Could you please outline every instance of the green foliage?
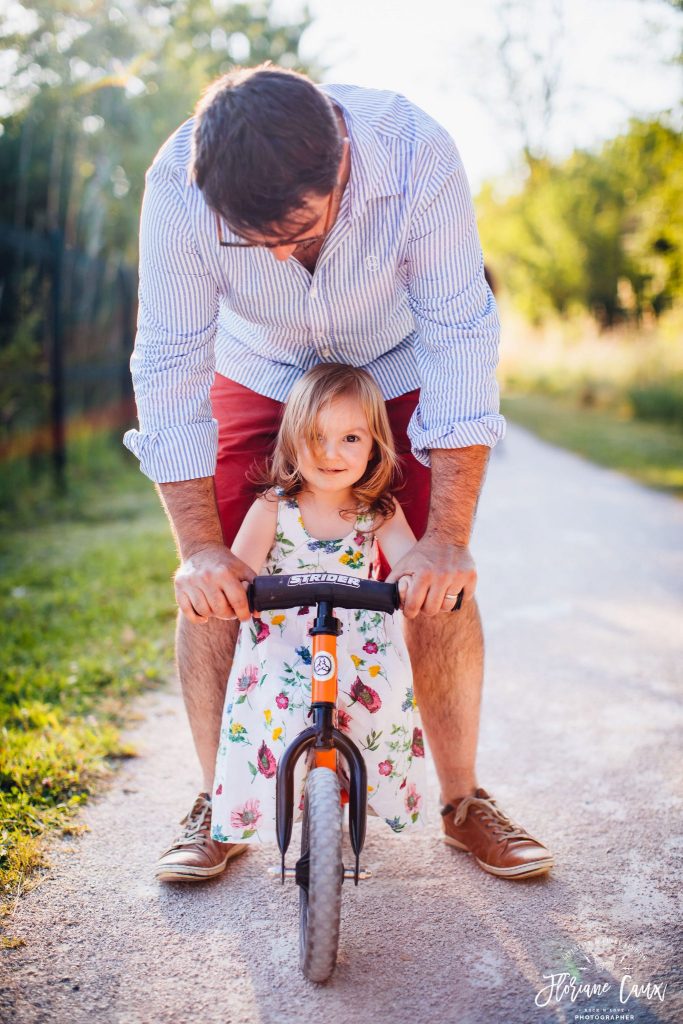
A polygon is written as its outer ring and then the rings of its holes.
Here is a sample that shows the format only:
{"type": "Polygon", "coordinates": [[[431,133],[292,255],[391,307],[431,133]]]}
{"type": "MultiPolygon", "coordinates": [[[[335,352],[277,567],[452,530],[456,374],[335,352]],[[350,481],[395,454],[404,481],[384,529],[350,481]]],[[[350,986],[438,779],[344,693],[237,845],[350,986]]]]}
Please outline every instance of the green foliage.
{"type": "Polygon", "coordinates": [[[525,183],[513,195],[499,196],[493,183],[486,184],[477,198],[483,247],[495,276],[509,292],[516,306],[530,322],[537,324],[555,314],[566,317],[587,311],[605,328],[627,319],[640,323],[644,317],[657,318],[683,296],[683,169],[681,132],[662,118],[649,121],[632,121],[626,133],[606,143],[595,153],[578,151],[562,162],[532,161],[525,183]]]}
{"type": "Polygon", "coordinates": [[[46,381],[47,364],[41,343],[40,330],[44,317],[43,310],[35,298],[44,292],[38,269],[34,266],[25,268],[21,271],[16,291],[15,308],[10,316],[0,316],[0,445],[8,439],[13,429],[30,428],[33,424],[36,410],[46,407],[48,399],[48,387],[46,381]]]}
{"type": "Polygon", "coordinates": [[[138,504],[149,492],[149,483],[138,471],[138,461],[124,449],[121,443],[121,431],[89,430],[76,437],[72,430],[67,450],[66,487],[64,493],[56,493],[52,477],[51,455],[43,453],[0,461],[0,530],[15,531],[19,523],[30,524],[34,528],[43,524],[63,521],[99,523],[115,519],[136,518],[139,513],[138,504]]]}
{"type": "Polygon", "coordinates": [[[0,613],[3,623],[0,688],[0,904],[27,881],[44,860],[40,838],[47,828],[73,829],[68,820],[109,771],[110,759],[128,756],[133,752],[122,742],[118,728],[125,719],[125,702],[134,694],[164,678],[170,669],[174,606],[171,583],[175,557],[168,529],[151,486],[131,466],[108,484],[80,490],[82,500],[93,505],[92,521],[64,522],[28,532],[4,532],[0,549],[0,613]]]}
{"type": "Polygon", "coordinates": [[[629,388],[628,396],[635,415],[638,419],[667,423],[683,431],[683,377],[674,380],[656,382],[651,384],[643,384],[629,388]]]}

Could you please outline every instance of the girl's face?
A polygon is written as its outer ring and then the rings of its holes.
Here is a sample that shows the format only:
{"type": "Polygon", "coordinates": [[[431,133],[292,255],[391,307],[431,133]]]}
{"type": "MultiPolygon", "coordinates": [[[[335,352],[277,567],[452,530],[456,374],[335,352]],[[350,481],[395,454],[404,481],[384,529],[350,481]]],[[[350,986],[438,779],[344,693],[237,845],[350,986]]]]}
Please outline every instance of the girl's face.
{"type": "Polygon", "coordinates": [[[363,407],[357,399],[351,396],[341,396],[322,409],[317,418],[318,443],[315,449],[311,449],[302,439],[296,450],[298,469],[305,481],[313,488],[325,491],[345,490],[353,486],[364,474],[373,450],[374,443],[363,407]]]}

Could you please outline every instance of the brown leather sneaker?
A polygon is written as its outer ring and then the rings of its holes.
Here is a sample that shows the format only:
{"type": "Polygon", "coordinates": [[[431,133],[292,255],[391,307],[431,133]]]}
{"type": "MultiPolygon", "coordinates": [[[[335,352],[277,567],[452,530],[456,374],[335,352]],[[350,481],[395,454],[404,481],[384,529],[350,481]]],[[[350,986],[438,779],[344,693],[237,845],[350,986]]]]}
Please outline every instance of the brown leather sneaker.
{"type": "Polygon", "coordinates": [[[515,879],[525,878],[546,873],[554,864],[552,854],[537,840],[511,821],[484,789],[478,788],[473,796],[467,796],[445,806],[442,810],[445,843],[470,852],[483,870],[498,876],[515,879]]]}
{"type": "Polygon", "coordinates": [[[228,844],[215,841],[211,837],[211,801],[208,794],[200,793],[188,815],[181,822],[183,830],[171,846],[162,855],[157,863],[155,874],[156,878],[162,881],[199,881],[216,876],[224,870],[229,860],[244,852],[247,848],[246,844],[228,844]]]}

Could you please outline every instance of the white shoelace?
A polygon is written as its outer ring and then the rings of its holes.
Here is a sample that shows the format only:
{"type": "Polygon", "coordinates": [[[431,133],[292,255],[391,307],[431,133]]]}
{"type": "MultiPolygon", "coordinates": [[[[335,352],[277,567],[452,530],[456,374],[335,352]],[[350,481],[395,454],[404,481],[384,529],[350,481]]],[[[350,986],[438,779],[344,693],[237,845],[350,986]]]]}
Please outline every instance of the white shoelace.
{"type": "Polygon", "coordinates": [[[211,803],[200,795],[195,802],[191,811],[180,823],[185,827],[173,844],[173,849],[178,849],[188,846],[205,843],[210,838],[211,818],[211,803]]]}
{"type": "Polygon", "coordinates": [[[512,822],[510,818],[501,811],[492,798],[487,799],[474,796],[467,796],[460,803],[454,815],[453,822],[455,826],[462,826],[471,807],[477,809],[483,821],[494,824],[493,833],[507,839],[520,838],[532,840],[532,837],[521,828],[512,822]]]}

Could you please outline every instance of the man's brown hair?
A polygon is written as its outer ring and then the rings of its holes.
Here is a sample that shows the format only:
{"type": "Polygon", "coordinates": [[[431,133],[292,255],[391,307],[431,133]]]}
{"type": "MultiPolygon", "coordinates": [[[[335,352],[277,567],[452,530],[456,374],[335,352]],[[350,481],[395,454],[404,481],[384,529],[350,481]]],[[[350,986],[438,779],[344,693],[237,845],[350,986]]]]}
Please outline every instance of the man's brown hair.
{"type": "Polygon", "coordinates": [[[196,106],[193,140],[192,174],[208,205],[222,217],[234,232],[271,230],[275,227],[291,227],[293,235],[305,222],[305,200],[309,194],[328,195],[335,186],[342,153],[342,143],[332,101],[304,74],[269,65],[230,71],[210,85],[196,106]]]}

